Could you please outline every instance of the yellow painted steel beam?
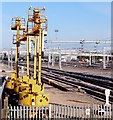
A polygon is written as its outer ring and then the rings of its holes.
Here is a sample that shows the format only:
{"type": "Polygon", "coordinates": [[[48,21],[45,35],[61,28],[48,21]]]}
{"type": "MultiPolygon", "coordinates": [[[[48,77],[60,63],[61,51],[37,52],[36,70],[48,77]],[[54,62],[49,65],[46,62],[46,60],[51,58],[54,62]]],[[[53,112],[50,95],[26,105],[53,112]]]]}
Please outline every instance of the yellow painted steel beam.
{"type": "Polygon", "coordinates": [[[38,61],[38,84],[41,84],[41,58],[42,46],[42,29],[39,29],[39,48],[38,61]]]}
{"type": "Polygon", "coordinates": [[[19,26],[17,26],[17,34],[16,43],[17,41],[16,46],[16,53],[15,64],[15,68],[16,78],[17,80],[18,74],[18,62],[17,64],[18,60],[18,46],[19,34],[19,26]]]}
{"type": "Polygon", "coordinates": [[[37,36],[35,36],[35,46],[34,59],[34,79],[36,79],[36,67],[37,63],[36,65],[37,61],[37,36]]]}
{"type": "Polygon", "coordinates": [[[29,76],[29,36],[27,36],[27,76],[29,76]]]}

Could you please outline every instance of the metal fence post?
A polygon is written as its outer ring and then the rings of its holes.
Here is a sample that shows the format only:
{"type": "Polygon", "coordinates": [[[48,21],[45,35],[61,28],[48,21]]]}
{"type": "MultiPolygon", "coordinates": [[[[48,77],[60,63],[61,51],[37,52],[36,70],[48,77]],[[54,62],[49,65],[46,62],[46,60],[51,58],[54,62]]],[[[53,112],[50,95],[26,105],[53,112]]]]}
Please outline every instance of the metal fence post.
{"type": "Polygon", "coordinates": [[[39,114],[38,118],[40,119],[40,110],[41,110],[39,105],[39,114]]]}
{"type": "Polygon", "coordinates": [[[109,117],[111,120],[111,105],[110,103],[109,112],[109,117]]]}
{"type": "Polygon", "coordinates": [[[33,107],[33,120],[34,118],[34,105],[33,107]]]}
{"type": "Polygon", "coordinates": [[[37,118],[37,105],[36,107],[36,120],[37,118]]]}
{"type": "Polygon", "coordinates": [[[102,117],[102,104],[101,106],[101,119],[102,117]]]}
{"type": "Polygon", "coordinates": [[[75,113],[74,104],[73,107],[73,114],[72,115],[74,120],[75,115],[74,111],[75,113]]]}
{"type": "Polygon", "coordinates": [[[45,105],[45,118],[47,118],[47,107],[45,105]]]}
{"type": "Polygon", "coordinates": [[[67,104],[67,118],[69,118],[69,106],[67,104]]]}
{"type": "Polygon", "coordinates": [[[82,104],[82,109],[81,116],[84,117],[83,114],[83,106],[82,104]]]}
{"type": "Polygon", "coordinates": [[[72,115],[72,108],[71,110],[72,106],[70,104],[70,115],[69,115],[71,119],[72,115]]]}
{"type": "Polygon", "coordinates": [[[84,118],[86,118],[86,104],[84,107],[84,118]]]}
{"type": "Polygon", "coordinates": [[[106,105],[106,114],[108,120],[108,105],[106,105]]]}
{"type": "Polygon", "coordinates": [[[15,109],[15,105],[14,108],[14,120],[16,118],[15,115],[16,110],[15,109]]]}
{"type": "Polygon", "coordinates": [[[66,106],[64,104],[64,118],[66,118],[66,106]]]}
{"type": "Polygon", "coordinates": [[[41,116],[43,119],[43,104],[42,107],[42,116],[41,116]]]}
{"type": "Polygon", "coordinates": [[[94,119],[94,103],[92,106],[92,119],[94,119]]]}
{"type": "Polygon", "coordinates": [[[26,108],[26,114],[27,120],[29,118],[28,115],[28,105],[26,108]]]}
{"type": "Polygon", "coordinates": [[[76,111],[76,120],[77,118],[77,104],[76,106],[75,109],[76,107],[75,113],[76,111]]]}
{"type": "Polygon", "coordinates": [[[25,120],[25,106],[23,106],[23,117],[25,120]]]}
{"type": "Polygon", "coordinates": [[[11,107],[11,120],[12,118],[12,105],[11,107]]]}
{"type": "Polygon", "coordinates": [[[49,119],[51,119],[51,104],[49,104],[49,119]]]}
{"type": "Polygon", "coordinates": [[[31,118],[31,105],[30,107],[30,120],[31,118]]]}
{"type": "Polygon", "coordinates": [[[19,110],[17,105],[17,120],[19,117],[19,110]]]}
{"type": "Polygon", "coordinates": [[[57,105],[55,105],[55,118],[57,118],[57,105]]]}
{"type": "Polygon", "coordinates": [[[113,102],[112,104],[112,120],[113,120],[113,102]]]}
{"type": "Polygon", "coordinates": [[[99,104],[97,110],[98,111],[98,115],[97,118],[99,118],[99,104]]]}
{"type": "Polygon", "coordinates": [[[54,104],[53,108],[54,106],[53,110],[54,108],[53,112],[54,110],[54,113],[53,117],[55,118],[55,104],[54,104]]]}
{"type": "Polygon", "coordinates": [[[78,116],[80,120],[80,104],[79,106],[79,114],[78,112],[79,115],[78,116]]]}
{"type": "MultiPolygon", "coordinates": [[[[105,104],[104,106],[104,112],[105,110],[105,104]]],[[[104,119],[105,117],[105,112],[104,114],[104,119]]]]}
{"type": "Polygon", "coordinates": [[[60,105],[58,105],[58,118],[60,118],[60,105]]]}
{"type": "Polygon", "coordinates": [[[63,106],[61,104],[61,118],[63,118],[63,106]]]}

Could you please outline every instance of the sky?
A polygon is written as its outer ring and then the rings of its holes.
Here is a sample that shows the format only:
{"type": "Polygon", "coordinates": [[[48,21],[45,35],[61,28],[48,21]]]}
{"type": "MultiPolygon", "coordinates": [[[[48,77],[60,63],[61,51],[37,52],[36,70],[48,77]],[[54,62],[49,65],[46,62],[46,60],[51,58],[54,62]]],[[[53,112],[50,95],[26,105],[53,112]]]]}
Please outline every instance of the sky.
{"type": "MultiPolygon", "coordinates": [[[[56,40],[55,28],[59,30],[58,35],[58,40],[64,40],[71,41],[84,39],[87,40],[110,40],[111,38],[111,3],[109,2],[2,2],[2,48],[8,48],[14,46],[12,43],[12,39],[14,31],[11,31],[11,19],[16,16],[19,17],[25,16],[27,22],[27,20],[28,10],[31,5],[34,8],[43,8],[44,5],[45,7],[47,12],[48,26],[48,35],[46,39],[49,40],[56,40]]],[[[67,46],[72,47],[71,45],[67,44],[66,43],[67,46]]]]}

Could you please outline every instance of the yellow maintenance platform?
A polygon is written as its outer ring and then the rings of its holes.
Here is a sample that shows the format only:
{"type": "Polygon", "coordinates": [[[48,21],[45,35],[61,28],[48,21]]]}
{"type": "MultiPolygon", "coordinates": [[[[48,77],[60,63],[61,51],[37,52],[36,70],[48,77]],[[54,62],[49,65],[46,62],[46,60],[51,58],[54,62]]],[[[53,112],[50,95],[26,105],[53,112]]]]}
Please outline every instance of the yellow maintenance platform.
{"type": "Polygon", "coordinates": [[[11,94],[17,94],[18,96],[16,101],[18,101],[18,105],[25,106],[29,106],[33,107],[40,106],[49,106],[49,96],[48,94],[44,94],[44,88],[41,81],[41,64],[42,46],[42,36],[47,36],[48,23],[47,20],[45,8],[42,9],[38,8],[29,8],[28,11],[28,17],[27,24],[27,28],[25,28],[25,19],[23,18],[18,17],[12,18],[11,30],[13,30],[17,31],[17,34],[14,34],[13,37],[13,44],[16,44],[16,49],[15,68],[15,72],[12,73],[10,77],[5,81],[7,81],[6,84],[7,92],[9,89],[9,96],[10,98],[11,94]],[[18,72],[18,57],[19,59],[18,49],[20,45],[24,45],[27,40],[27,75],[20,78],[18,72]],[[29,40],[35,41],[34,61],[34,77],[32,80],[29,73],[29,40]],[[38,56],[37,55],[37,43],[39,40],[39,51],[38,56]],[[36,69],[37,63],[37,57],[38,57],[38,78],[37,75],[36,69]],[[23,31],[23,35],[20,35],[20,31],[23,31]]]}

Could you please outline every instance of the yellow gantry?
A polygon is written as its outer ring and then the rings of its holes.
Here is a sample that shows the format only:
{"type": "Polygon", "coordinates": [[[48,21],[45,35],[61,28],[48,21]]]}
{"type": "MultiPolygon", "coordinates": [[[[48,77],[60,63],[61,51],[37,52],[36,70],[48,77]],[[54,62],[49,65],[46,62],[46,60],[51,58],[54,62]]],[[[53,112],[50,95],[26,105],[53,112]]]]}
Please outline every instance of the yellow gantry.
{"type": "MultiPolygon", "coordinates": [[[[43,94],[43,95],[40,93],[44,93],[44,89],[42,85],[41,78],[41,61],[42,45],[42,34],[44,30],[44,34],[46,37],[47,33],[47,22],[45,9],[34,8],[30,8],[28,11],[28,15],[27,28],[27,37],[34,36],[35,43],[34,54],[34,79],[28,79],[28,82],[29,86],[24,86],[22,87],[21,85],[20,89],[21,91],[19,93],[19,104],[24,106],[28,106],[32,105],[37,106],[35,105],[40,106],[48,106],[49,104],[49,95],[43,94]],[[39,44],[38,61],[37,58],[37,44],[39,40],[39,44]],[[37,76],[37,60],[38,62],[38,79],[37,76]],[[44,11],[44,15],[42,15],[42,11],[44,11]]],[[[29,61],[27,61],[27,74],[28,76],[29,65],[29,61]]],[[[27,49],[28,47],[29,49],[28,44],[29,46],[28,41],[28,37],[27,39],[27,49]]],[[[27,51],[27,56],[29,59],[29,57],[28,53],[29,55],[28,48],[27,51]]]]}
{"type": "Polygon", "coordinates": [[[18,48],[21,43],[19,41],[20,36],[19,33],[20,30],[25,30],[25,23],[22,25],[21,23],[24,21],[25,22],[25,19],[18,17],[14,18],[12,18],[12,24],[11,29],[13,30],[17,30],[16,41],[15,42],[13,41],[14,44],[16,44],[16,51],[15,64],[15,71],[16,77],[15,75],[16,79],[19,77],[18,72],[18,56],[19,58],[18,52],[18,48]]]}
{"type": "Polygon", "coordinates": [[[21,31],[19,30],[25,30],[25,25],[24,21],[25,23],[25,19],[24,18],[16,17],[14,18],[12,18],[11,30],[17,30],[17,34],[15,35],[14,33],[13,38],[13,44],[16,44],[16,50],[15,65],[15,73],[14,71],[11,75],[11,78],[8,79],[6,83],[6,88],[12,90],[14,89],[14,82],[17,81],[18,76],[19,78],[18,69],[18,56],[19,58],[18,52],[18,48],[20,44],[22,44],[19,40],[20,36],[19,32],[21,31]],[[22,22],[23,24],[21,24],[22,22]]]}
{"type": "Polygon", "coordinates": [[[27,34],[27,75],[29,79],[29,36],[27,34]]]}
{"type": "Polygon", "coordinates": [[[41,59],[42,47],[42,29],[39,29],[39,47],[38,60],[38,84],[41,84],[41,59]]]}
{"type": "Polygon", "coordinates": [[[41,76],[41,65],[42,47],[42,39],[43,33],[45,37],[47,34],[47,30],[48,26],[46,14],[45,8],[42,9],[38,8],[29,8],[28,13],[27,29],[24,28],[26,27],[21,25],[23,25],[22,23],[23,19],[25,23],[25,20],[22,18],[16,18],[12,21],[14,21],[14,25],[12,25],[12,30],[17,30],[16,41],[12,42],[15,44],[16,44],[16,52],[15,69],[15,73],[12,74],[11,80],[9,80],[7,81],[8,87],[10,87],[15,90],[14,91],[14,92],[19,95],[18,102],[19,105],[26,106],[47,106],[49,105],[49,95],[47,94],[41,94],[44,93],[44,89],[42,85],[41,76]],[[19,43],[22,43],[22,41],[27,41],[27,76],[23,76],[22,78],[18,78],[18,49],[19,43]],[[34,59],[34,78],[32,79],[30,79],[29,68],[29,42],[30,38],[35,40],[35,44],[34,59]],[[37,44],[39,40],[39,44],[38,61],[38,78],[37,75],[37,44]],[[21,37],[20,33],[19,35],[19,30],[23,30],[23,36],[21,37]],[[13,81],[14,83],[12,87],[12,85],[13,81]],[[13,78],[14,80],[14,81],[12,80],[13,78]],[[43,13],[45,14],[42,14],[43,13]]]}
{"type": "Polygon", "coordinates": [[[35,46],[34,59],[34,79],[36,79],[36,72],[37,60],[37,36],[35,36],[35,46]]]}

